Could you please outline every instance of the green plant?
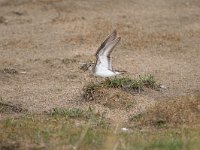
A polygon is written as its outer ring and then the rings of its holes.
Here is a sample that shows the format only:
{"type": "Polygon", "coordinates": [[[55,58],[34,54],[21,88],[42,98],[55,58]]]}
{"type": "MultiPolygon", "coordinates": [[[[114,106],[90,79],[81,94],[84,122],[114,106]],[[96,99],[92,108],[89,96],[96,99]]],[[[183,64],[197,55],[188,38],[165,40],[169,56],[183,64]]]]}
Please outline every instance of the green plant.
{"type": "Polygon", "coordinates": [[[83,110],[82,110],[78,108],[64,109],[66,108],[54,108],[50,113],[51,116],[61,116],[73,118],[77,118],[83,116],[83,112],[84,114],[83,110]]]}
{"type": "Polygon", "coordinates": [[[49,113],[50,116],[57,117],[65,117],[75,119],[80,119],[88,121],[92,124],[96,126],[100,126],[105,127],[109,125],[109,124],[105,118],[105,112],[101,113],[100,112],[96,112],[95,110],[90,107],[86,110],[84,110],[77,108],[66,109],[64,108],[55,108],[51,111],[49,113]]]}
{"type": "Polygon", "coordinates": [[[144,87],[151,88],[155,89],[158,88],[158,85],[155,80],[153,76],[148,74],[147,75],[141,76],[138,77],[140,78],[132,79],[124,77],[120,77],[108,78],[101,82],[96,84],[94,83],[90,83],[83,88],[84,93],[83,95],[84,99],[89,100],[94,100],[94,97],[95,91],[99,89],[100,88],[119,88],[128,92],[133,92],[131,91],[138,92],[142,91],[144,87]]]}
{"type": "Polygon", "coordinates": [[[158,84],[157,84],[155,79],[154,76],[151,75],[151,74],[147,74],[143,76],[139,76],[140,81],[143,85],[144,86],[151,88],[157,88],[158,86],[158,84]]]}

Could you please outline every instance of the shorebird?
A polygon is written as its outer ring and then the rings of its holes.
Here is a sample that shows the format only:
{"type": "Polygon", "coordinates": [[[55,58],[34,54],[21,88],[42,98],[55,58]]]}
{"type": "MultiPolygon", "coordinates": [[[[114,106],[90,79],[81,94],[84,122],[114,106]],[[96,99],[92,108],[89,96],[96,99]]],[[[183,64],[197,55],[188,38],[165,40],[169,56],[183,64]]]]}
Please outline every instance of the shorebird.
{"type": "Polygon", "coordinates": [[[121,38],[119,37],[117,37],[117,33],[115,29],[105,40],[100,46],[97,50],[95,56],[96,54],[96,63],[93,63],[89,64],[88,69],[89,70],[91,71],[94,76],[105,77],[110,77],[118,75],[123,73],[126,71],[121,71],[113,70],[112,67],[110,55],[116,45],[117,45],[121,38]]]}

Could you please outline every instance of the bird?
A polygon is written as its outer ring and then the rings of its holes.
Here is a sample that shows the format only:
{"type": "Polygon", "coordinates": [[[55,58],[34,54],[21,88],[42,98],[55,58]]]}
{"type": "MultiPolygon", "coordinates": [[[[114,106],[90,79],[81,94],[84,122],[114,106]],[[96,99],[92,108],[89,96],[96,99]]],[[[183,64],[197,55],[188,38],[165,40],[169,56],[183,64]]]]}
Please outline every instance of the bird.
{"type": "Polygon", "coordinates": [[[121,37],[117,37],[117,31],[115,30],[109,34],[107,38],[102,42],[100,46],[97,50],[95,55],[96,57],[96,62],[88,65],[88,70],[90,70],[95,77],[102,77],[107,78],[119,75],[124,73],[127,71],[121,71],[113,70],[112,67],[111,58],[110,56],[113,50],[119,42],[121,39],[121,37]]]}

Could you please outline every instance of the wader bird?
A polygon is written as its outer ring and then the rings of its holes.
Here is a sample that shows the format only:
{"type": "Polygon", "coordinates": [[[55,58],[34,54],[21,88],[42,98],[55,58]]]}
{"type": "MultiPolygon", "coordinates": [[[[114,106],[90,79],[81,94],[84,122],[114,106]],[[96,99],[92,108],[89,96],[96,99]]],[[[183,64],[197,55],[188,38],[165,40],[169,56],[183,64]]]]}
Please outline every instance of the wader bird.
{"type": "Polygon", "coordinates": [[[127,71],[121,71],[113,70],[112,68],[110,55],[116,45],[117,45],[121,38],[119,37],[117,37],[117,33],[115,29],[105,40],[98,49],[96,53],[96,63],[90,64],[89,63],[88,69],[92,72],[94,76],[106,77],[110,77],[118,75],[123,73],[127,71]]]}

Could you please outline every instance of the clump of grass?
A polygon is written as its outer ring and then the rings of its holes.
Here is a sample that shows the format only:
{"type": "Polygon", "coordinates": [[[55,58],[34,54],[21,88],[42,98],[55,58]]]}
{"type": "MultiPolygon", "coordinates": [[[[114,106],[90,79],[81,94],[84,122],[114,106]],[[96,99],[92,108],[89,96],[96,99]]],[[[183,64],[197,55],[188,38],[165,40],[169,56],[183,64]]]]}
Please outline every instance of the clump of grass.
{"type": "Polygon", "coordinates": [[[152,89],[158,88],[158,84],[157,84],[155,79],[153,75],[149,74],[143,76],[139,76],[139,81],[141,82],[142,86],[145,86],[149,88],[154,88],[152,89]]]}
{"type": "Polygon", "coordinates": [[[117,88],[128,89],[138,90],[142,88],[143,87],[143,83],[142,80],[138,79],[122,78],[114,78],[112,79],[107,79],[101,83],[103,87],[117,88]]]}
{"type": "Polygon", "coordinates": [[[54,108],[49,114],[52,116],[61,116],[73,118],[78,118],[83,116],[84,115],[84,111],[78,108],[64,109],[66,108],[54,108]]]}
{"type": "Polygon", "coordinates": [[[125,90],[134,90],[139,91],[143,89],[145,87],[151,88],[155,88],[158,87],[158,86],[154,78],[155,77],[149,74],[147,74],[143,76],[139,76],[139,78],[133,79],[122,77],[124,78],[116,78],[116,77],[112,79],[107,79],[101,83],[103,87],[120,88],[124,89],[125,90]]]}
{"type": "Polygon", "coordinates": [[[140,78],[132,79],[124,77],[120,78],[117,77],[113,78],[108,78],[105,80],[97,84],[93,83],[88,84],[88,85],[83,88],[84,92],[83,97],[88,100],[94,100],[94,95],[95,91],[99,89],[100,88],[117,88],[130,92],[135,91],[133,92],[138,92],[142,91],[144,87],[151,88],[155,89],[158,88],[158,83],[157,85],[155,78],[154,80],[154,76],[147,74],[148,75],[140,76],[138,77],[140,78]]]}
{"type": "Polygon", "coordinates": [[[63,117],[73,119],[78,119],[88,121],[92,124],[96,125],[97,126],[107,127],[109,124],[108,120],[105,119],[105,112],[103,113],[97,112],[93,109],[90,107],[86,110],[85,110],[77,108],[65,109],[67,108],[55,108],[51,111],[49,113],[50,116],[57,117],[63,117]]]}

